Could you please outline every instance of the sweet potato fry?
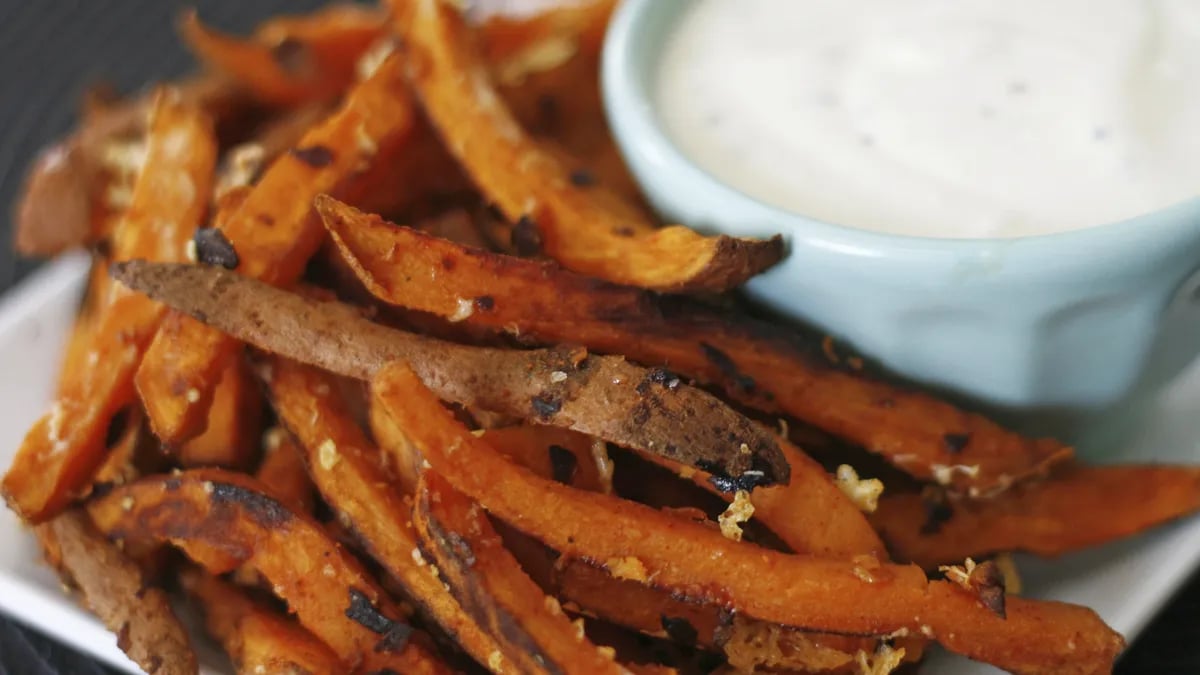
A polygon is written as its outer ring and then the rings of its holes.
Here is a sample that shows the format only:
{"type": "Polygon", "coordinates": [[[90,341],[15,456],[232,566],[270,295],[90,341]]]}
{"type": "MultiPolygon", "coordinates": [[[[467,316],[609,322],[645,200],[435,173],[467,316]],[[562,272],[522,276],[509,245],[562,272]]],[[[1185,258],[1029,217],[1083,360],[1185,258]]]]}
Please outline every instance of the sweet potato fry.
{"type": "MultiPolygon", "coordinates": [[[[89,244],[108,236],[112,213],[104,194],[107,188],[105,157],[115,139],[138,133],[144,126],[156,94],[152,93],[106,107],[103,111],[87,115],[78,130],[41,152],[26,176],[14,213],[14,241],[16,250],[24,255],[51,256],[72,248],[89,244]]],[[[246,108],[246,96],[223,77],[204,75],[182,81],[173,87],[184,105],[193,105],[204,110],[216,121],[233,119],[246,108]]]]}
{"type": "MultiPolygon", "coordinates": [[[[791,470],[791,480],[787,485],[762,487],[751,492],[749,498],[754,508],[753,518],[762,523],[794,551],[829,557],[848,557],[865,554],[887,559],[887,553],[883,543],[859,507],[849,500],[821,465],[787,441],[780,439],[780,446],[791,470]]],[[[662,465],[699,486],[729,501],[733,496],[715,488],[708,474],[661,458],[642,453],[647,460],[662,465]]]]}
{"type": "Polygon", "coordinates": [[[719,291],[734,287],[778,261],[784,251],[780,237],[762,240],[702,236],[684,227],[672,226],[657,230],[636,210],[599,186],[579,187],[569,180],[570,170],[530,140],[498,97],[457,9],[439,0],[393,1],[395,22],[411,62],[409,77],[432,121],[450,149],[481,189],[518,228],[524,227],[546,253],[571,269],[601,278],[663,291],[719,291]]]}
{"type": "Polygon", "coordinates": [[[267,20],[248,38],[238,38],[222,34],[204,25],[193,10],[186,12],[180,22],[180,34],[193,53],[210,68],[231,77],[258,99],[271,105],[288,106],[329,99],[339,94],[353,81],[356,64],[369,47],[386,33],[386,18],[381,12],[350,4],[337,4],[304,16],[280,16],[267,20]]]}
{"type": "MultiPolygon", "coordinates": [[[[250,564],[269,581],[275,594],[286,602],[301,624],[333,650],[345,666],[354,667],[368,657],[385,658],[398,673],[446,673],[439,661],[416,641],[408,639],[413,631],[377,584],[351,555],[330,539],[319,523],[307,515],[292,513],[255,480],[244,475],[217,469],[195,469],[170,476],[154,476],[120,487],[92,501],[90,511],[103,532],[115,540],[151,538],[172,542],[204,567],[224,558],[237,564],[250,564]]],[[[217,575],[231,569],[207,567],[209,572],[217,575]]]]}
{"type": "Polygon", "coordinates": [[[623,673],[623,669],[580,634],[554,598],[545,595],[540,587],[524,572],[516,559],[505,548],[502,541],[479,506],[453,488],[433,472],[422,473],[418,487],[413,518],[425,552],[436,562],[438,571],[464,609],[497,640],[503,652],[523,673],[623,673]]]}
{"type": "Polygon", "coordinates": [[[683,596],[723,604],[750,617],[814,631],[881,636],[903,629],[935,639],[949,650],[1019,673],[1108,673],[1124,642],[1089,609],[1065,604],[1008,598],[1005,617],[982,604],[976,596],[949,581],[928,581],[918,567],[879,563],[873,565],[802,555],[783,554],[728,539],[699,524],[666,515],[642,505],[599,494],[584,493],[535,475],[507,461],[460,425],[402,361],[379,370],[372,381],[373,404],[380,412],[372,420],[395,426],[416,445],[426,460],[457,489],[477,500],[493,514],[566,555],[592,560],[683,596]]]}
{"type": "Polygon", "coordinates": [[[244,591],[196,568],[190,567],[181,571],[179,579],[185,591],[199,602],[204,612],[206,631],[220,643],[239,673],[308,673],[312,675],[333,675],[343,671],[344,667],[333,652],[309,632],[294,622],[246,595],[244,591]]]}
{"type": "Polygon", "coordinates": [[[722,386],[728,394],[767,412],[784,412],[872,450],[917,477],[976,494],[999,490],[1070,456],[1070,449],[1054,440],[1030,440],[922,392],[906,389],[827,362],[819,346],[804,343],[805,337],[745,317],[727,316],[684,302],[674,304],[634,288],[601,283],[548,264],[468,249],[408,228],[398,227],[323,196],[315,204],[345,259],[371,293],[386,302],[544,342],[581,344],[597,351],[622,354],[647,366],[666,366],[688,377],[722,386]]]}
{"type": "MultiPolygon", "coordinates": [[[[259,369],[280,420],[300,441],[312,479],[332,509],[346,519],[366,549],[403,587],[410,598],[469,654],[484,665],[499,649],[494,640],[467,615],[419,556],[417,535],[410,521],[411,510],[391,483],[381,464],[382,457],[354,421],[340,398],[333,377],[314,368],[280,358],[265,357],[259,369]]],[[[499,662],[503,672],[510,672],[512,664],[506,657],[499,662]]]]}
{"type": "Polygon", "coordinates": [[[935,566],[1005,551],[1023,551],[1045,556],[1055,556],[1119,539],[1200,510],[1200,468],[1161,466],[1090,466],[1072,465],[1044,480],[1019,486],[987,501],[962,499],[931,503],[918,494],[885,495],[871,520],[896,557],[932,570],[935,566]]]}
{"type": "Polygon", "coordinates": [[[307,472],[303,450],[287,431],[279,427],[273,427],[263,435],[263,459],[255,474],[256,479],[271,490],[274,495],[292,511],[300,513],[312,513],[315,495],[314,485],[307,472]]]}
{"type": "Polygon", "coordinates": [[[243,471],[249,469],[257,458],[261,433],[262,397],[258,387],[242,362],[235,360],[227,366],[216,389],[204,432],[183,444],[178,451],[179,463],[184,467],[215,466],[243,471]]]}
{"type": "Polygon", "coordinates": [[[662,591],[632,580],[615,578],[600,568],[579,560],[570,560],[559,566],[555,579],[557,593],[568,606],[578,606],[582,611],[649,635],[666,637],[687,646],[695,646],[723,653],[740,672],[757,672],[759,668],[797,670],[803,672],[841,672],[852,666],[855,652],[874,641],[846,636],[810,635],[796,629],[761,622],[728,612],[717,606],[677,599],[662,591]]]}
{"type": "Polygon", "coordinates": [[[132,262],[113,266],[112,273],[124,283],[262,349],[357,379],[366,379],[391,360],[408,359],[445,399],[470,407],[497,412],[543,424],[568,427],[623,446],[655,452],[726,477],[743,488],[787,482],[788,468],[773,436],[711,395],[686,385],[661,382],[656,373],[632,366],[620,358],[591,356],[579,349],[516,351],[454,345],[374,324],[344,305],[307,299],[215,267],[132,262]]]}
{"type": "Polygon", "coordinates": [[[197,674],[197,662],[185,630],[171,608],[166,594],[160,589],[149,585],[137,564],[96,530],[85,513],[73,509],[37,526],[34,531],[52,551],[55,565],[70,585],[78,589],[84,604],[116,635],[118,645],[135,663],[152,675],[197,674]]]}
{"type": "MultiPolygon", "coordinates": [[[[39,522],[62,510],[87,483],[104,458],[104,436],[111,418],[134,399],[133,376],[166,308],[114,286],[99,314],[83,367],[67,375],[50,412],[38,421],[28,433],[0,488],[12,509],[31,522],[39,522]]],[[[215,161],[216,147],[210,118],[198,108],[181,103],[169,90],[163,90],[156,100],[150,124],[146,162],[136,181],[131,205],[115,231],[112,246],[114,260],[139,258],[170,261],[184,260],[186,242],[205,214],[215,161]]]]}
{"type": "MultiPolygon", "coordinates": [[[[273,162],[239,207],[220,224],[220,230],[232,248],[238,273],[279,285],[291,284],[299,277],[310,257],[317,251],[325,234],[318,219],[311,211],[311,201],[317,194],[353,192],[354,177],[403,145],[414,123],[412,100],[403,81],[399,59],[394,56],[382,63],[372,76],[352,89],[338,110],[303,136],[300,146],[273,162]]],[[[237,342],[195,321],[181,320],[155,338],[136,377],[137,390],[147,405],[152,428],[167,444],[179,444],[201,432],[214,389],[226,363],[237,348],[237,342]]]]}
{"type": "Polygon", "coordinates": [[[528,468],[539,476],[547,477],[589,491],[602,492],[604,483],[592,455],[592,446],[596,441],[590,437],[564,428],[539,426],[520,426],[488,430],[482,434],[488,444],[517,463],[528,468]]]}

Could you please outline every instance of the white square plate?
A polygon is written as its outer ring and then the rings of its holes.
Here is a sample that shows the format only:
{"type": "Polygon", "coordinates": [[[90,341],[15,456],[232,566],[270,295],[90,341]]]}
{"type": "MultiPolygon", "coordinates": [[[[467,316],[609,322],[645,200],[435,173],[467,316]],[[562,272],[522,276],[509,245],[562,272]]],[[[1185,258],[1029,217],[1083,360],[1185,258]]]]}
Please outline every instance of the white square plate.
{"type": "MultiPolygon", "coordinates": [[[[1053,561],[1018,558],[1028,596],[1061,600],[1090,606],[1131,641],[1200,562],[1200,519],[1193,518],[1136,538],[1053,561]]],[[[45,409],[53,388],[60,354],[70,328],[87,267],[87,260],[79,254],[50,263],[0,301],[0,467],[7,467],[26,430],[45,409]]],[[[139,672],[116,647],[114,636],[61,592],[55,576],[42,565],[35,542],[10,511],[0,508],[0,610],[43,632],[130,672],[139,672]]],[[[1114,461],[1171,461],[1200,463],[1200,364],[1186,373],[1161,397],[1139,435],[1113,456],[1114,461]]],[[[995,670],[943,654],[935,654],[922,673],[984,675],[995,670]]],[[[219,659],[203,658],[210,665],[203,672],[223,673],[219,659]]]]}

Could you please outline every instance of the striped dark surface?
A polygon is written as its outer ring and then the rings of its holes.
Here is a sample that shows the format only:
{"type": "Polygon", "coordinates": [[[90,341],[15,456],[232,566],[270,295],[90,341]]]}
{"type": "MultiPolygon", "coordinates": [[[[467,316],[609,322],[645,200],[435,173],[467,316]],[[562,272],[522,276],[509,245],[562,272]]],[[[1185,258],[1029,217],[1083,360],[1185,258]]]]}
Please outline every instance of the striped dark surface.
{"type": "MultiPolygon", "coordinates": [[[[0,0],[0,143],[0,205],[4,205],[0,231],[0,290],[10,287],[38,263],[17,258],[11,248],[11,206],[25,166],[37,149],[72,125],[79,96],[86,85],[104,80],[127,92],[149,81],[177,75],[189,69],[190,61],[173,34],[173,21],[183,6],[197,6],[203,18],[219,26],[235,30],[247,29],[260,17],[283,10],[298,12],[322,3],[317,0],[198,0],[192,3],[157,0],[0,0]]],[[[1200,578],[1198,574],[1161,614],[1121,662],[1118,673],[1200,673],[1200,578]]],[[[0,617],[0,675],[96,675],[112,673],[87,657],[0,617]]]]}

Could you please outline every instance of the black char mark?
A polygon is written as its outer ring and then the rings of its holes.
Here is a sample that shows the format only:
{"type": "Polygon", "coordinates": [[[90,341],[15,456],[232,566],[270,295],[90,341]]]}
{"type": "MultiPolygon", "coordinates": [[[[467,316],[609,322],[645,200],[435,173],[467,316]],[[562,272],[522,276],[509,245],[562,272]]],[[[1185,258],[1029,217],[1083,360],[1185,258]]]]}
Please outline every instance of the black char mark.
{"type": "Polygon", "coordinates": [[[712,364],[724,375],[731,380],[738,389],[745,393],[753,393],[757,384],[753,378],[740,372],[732,358],[719,349],[705,342],[701,342],[700,346],[705,357],[712,364]]]}
{"type": "Polygon", "coordinates": [[[397,652],[402,650],[406,644],[413,631],[412,627],[402,622],[395,621],[382,614],[361,590],[350,586],[349,591],[350,604],[345,612],[345,616],[382,637],[375,647],[375,652],[397,652]]]}
{"type": "Polygon", "coordinates": [[[585,169],[577,169],[572,171],[569,175],[570,182],[577,187],[588,187],[594,185],[596,182],[595,176],[589,171],[585,169]]]}
{"type": "Polygon", "coordinates": [[[225,483],[213,482],[212,487],[211,498],[214,504],[227,505],[233,505],[244,508],[249,516],[264,527],[273,528],[281,526],[289,521],[292,517],[292,513],[271,497],[239,486],[225,483]]]}
{"type": "Polygon", "coordinates": [[[193,237],[195,245],[197,260],[203,264],[219,266],[232,271],[237,268],[240,262],[239,256],[231,243],[221,230],[209,227],[197,229],[193,237]]]}
{"type": "Polygon", "coordinates": [[[946,433],[943,438],[946,449],[950,454],[957,454],[962,452],[968,444],[970,440],[970,434],[964,433],[946,433]]]}
{"type": "Polygon", "coordinates": [[[543,393],[531,398],[532,407],[535,413],[539,418],[546,419],[552,417],[560,411],[563,403],[551,393],[543,393]]]}
{"type": "Polygon", "coordinates": [[[637,385],[636,391],[641,395],[646,395],[650,390],[651,384],[658,384],[671,391],[675,391],[682,382],[679,376],[664,368],[659,367],[650,369],[647,373],[646,377],[637,385]]]}
{"type": "Polygon", "coordinates": [[[541,236],[535,221],[528,215],[522,215],[514,226],[511,233],[511,242],[518,255],[525,257],[536,256],[542,252],[542,243],[541,236]]]}
{"type": "Polygon", "coordinates": [[[321,168],[329,165],[333,161],[334,157],[333,151],[326,147],[321,145],[314,145],[302,148],[294,148],[290,150],[290,154],[311,167],[316,168],[321,168]]]}

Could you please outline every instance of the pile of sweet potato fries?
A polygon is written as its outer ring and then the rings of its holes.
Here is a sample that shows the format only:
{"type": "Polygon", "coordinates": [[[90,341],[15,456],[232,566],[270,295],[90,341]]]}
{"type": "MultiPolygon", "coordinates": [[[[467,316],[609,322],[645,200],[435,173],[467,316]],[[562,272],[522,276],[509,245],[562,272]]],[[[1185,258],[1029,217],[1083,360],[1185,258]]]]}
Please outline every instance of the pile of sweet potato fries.
{"type": "Polygon", "coordinates": [[[1088,608],[1018,597],[1009,551],[1053,556],[1131,535],[1200,508],[1200,468],[1162,466],[1086,467],[1059,441],[1023,437],[979,415],[879,375],[833,341],[747,315],[727,293],[782,257],[782,241],[712,237],[658,221],[647,211],[607,132],[597,85],[599,49],[613,2],[593,0],[522,18],[476,17],[442,0],[394,0],[386,7],[334,6],[311,15],[270,19],[247,38],[221,34],[188,13],[180,30],[204,72],[127,99],[90,96],[79,127],[33,165],[18,210],[17,246],[31,256],[87,246],[95,261],[52,406],[28,433],[1,486],[8,505],[33,527],[49,561],[134,660],[150,673],[195,673],[198,660],[168,598],[186,594],[240,673],[501,673],[886,672],[917,662],[932,644],[1016,673],[1108,673],[1124,642],[1088,608]]]}

